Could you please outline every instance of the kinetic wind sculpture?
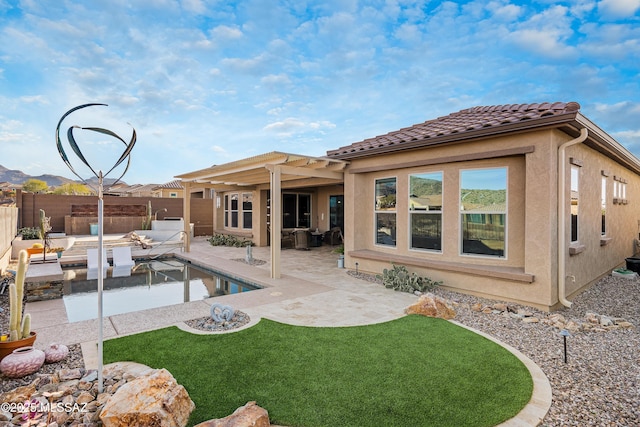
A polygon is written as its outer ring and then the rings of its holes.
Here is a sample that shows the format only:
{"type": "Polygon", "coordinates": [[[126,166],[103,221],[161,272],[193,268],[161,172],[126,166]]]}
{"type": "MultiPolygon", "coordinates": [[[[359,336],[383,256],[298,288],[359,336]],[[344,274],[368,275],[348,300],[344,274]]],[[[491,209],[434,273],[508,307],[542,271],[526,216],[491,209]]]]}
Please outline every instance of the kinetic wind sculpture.
{"type": "Polygon", "coordinates": [[[126,160],[127,162],[123,172],[111,185],[113,185],[121,179],[127,171],[130,165],[130,154],[136,142],[136,132],[133,128],[131,139],[127,142],[117,134],[109,130],[96,127],[88,127],[72,126],[67,129],[67,139],[73,151],[83,164],[87,166],[98,180],[98,188],[94,187],[78,174],[70,162],[63,148],[60,138],[60,127],[65,118],[75,111],[92,106],[107,106],[107,104],[93,103],[81,105],[73,108],[66,112],[59,121],[56,128],[56,143],[58,151],[62,159],[72,172],[76,176],[87,185],[94,189],[98,195],[98,300],[99,335],[98,340],[98,388],[101,393],[103,389],[103,314],[102,310],[103,306],[102,296],[103,286],[103,275],[99,273],[103,271],[103,255],[104,251],[103,240],[103,184],[104,178],[126,160]],[[124,144],[125,148],[121,155],[114,165],[104,174],[100,168],[97,172],[89,163],[81,151],[74,137],[74,129],[96,132],[116,138],[124,144]]]}

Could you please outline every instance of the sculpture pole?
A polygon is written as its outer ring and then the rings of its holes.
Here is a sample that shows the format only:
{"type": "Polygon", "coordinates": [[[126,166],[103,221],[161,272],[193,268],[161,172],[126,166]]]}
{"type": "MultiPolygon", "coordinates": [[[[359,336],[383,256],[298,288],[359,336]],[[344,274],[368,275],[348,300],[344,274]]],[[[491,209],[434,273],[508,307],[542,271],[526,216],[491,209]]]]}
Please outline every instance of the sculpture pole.
{"type": "Polygon", "coordinates": [[[99,171],[98,180],[98,317],[99,321],[98,346],[98,389],[99,393],[103,393],[103,299],[104,267],[103,262],[104,258],[103,229],[103,178],[102,171],[99,171]]]}
{"type": "MultiPolygon", "coordinates": [[[[126,166],[122,174],[110,185],[113,185],[121,179],[127,171],[130,165],[130,155],[137,138],[135,129],[133,129],[132,137],[128,143],[118,135],[111,131],[106,129],[94,127],[89,127],[71,126],[67,131],[67,139],[73,151],[83,164],[87,166],[98,180],[98,186],[96,190],[98,197],[98,276],[97,284],[98,300],[98,317],[99,321],[98,342],[98,392],[103,393],[103,283],[104,261],[103,222],[103,192],[104,178],[112,171],[116,168],[126,159],[127,161],[126,166]],[[113,137],[120,141],[125,145],[125,149],[115,164],[107,172],[103,174],[102,170],[95,171],[85,158],[75,140],[73,133],[73,129],[81,129],[99,133],[113,137]]],[[[95,106],[108,106],[105,104],[92,103],[78,106],[71,109],[64,114],[59,121],[56,130],[56,143],[59,154],[65,163],[74,174],[83,182],[88,186],[94,188],[88,182],[77,173],[71,164],[63,148],[59,135],[62,122],[68,115],[75,111],[86,107],[95,106]]]]}

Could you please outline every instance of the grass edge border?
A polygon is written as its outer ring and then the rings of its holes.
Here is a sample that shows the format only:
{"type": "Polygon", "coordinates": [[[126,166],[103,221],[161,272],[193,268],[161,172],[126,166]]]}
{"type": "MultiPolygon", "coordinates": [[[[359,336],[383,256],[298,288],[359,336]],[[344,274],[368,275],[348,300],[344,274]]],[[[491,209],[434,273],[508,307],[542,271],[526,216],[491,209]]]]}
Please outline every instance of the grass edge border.
{"type": "Polygon", "coordinates": [[[549,380],[540,367],[532,360],[513,347],[488,334],[453,320],[449,320],[449,322],[473,332],[488,339],[504,348],[515,356],[523,363],[530,373],[533,383],[533,388],[532,395],[529,401],[520,412],[510,419],[504,422],[495,427],[515,427],[525,425],[537,426],[541,423],[551,407],[552,401],[552,389],[549,380]]]}

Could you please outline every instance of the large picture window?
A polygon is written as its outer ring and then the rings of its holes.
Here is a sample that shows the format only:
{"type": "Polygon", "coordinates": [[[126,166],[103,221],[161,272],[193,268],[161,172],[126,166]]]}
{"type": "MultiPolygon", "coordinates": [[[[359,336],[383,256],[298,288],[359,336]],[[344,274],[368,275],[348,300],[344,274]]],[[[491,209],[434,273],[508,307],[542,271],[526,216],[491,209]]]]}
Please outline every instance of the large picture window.
{"type": "Polygon", "coordinates": [[[376,234],[376,244],[391,246],[396,246],[396,178],[386,178],[375,180],[375,212],[376,234]]]}
{"type": "Polygon", "coordinates": [[[507,168],[492,168],[490,169],[464,170],[460,172],[460,201],[462,249],[462,254],[471,254],[504,257],[506,240],[507,184],[507,168]]]}
{"type": "Polygon", "coordinates": [[[410,228],[411,232],[410,241],[410,245],[411,249],[442,250],[442,173],[440,172],[422,174],[410,175],[409,180],[409,194],[410,228]]]}

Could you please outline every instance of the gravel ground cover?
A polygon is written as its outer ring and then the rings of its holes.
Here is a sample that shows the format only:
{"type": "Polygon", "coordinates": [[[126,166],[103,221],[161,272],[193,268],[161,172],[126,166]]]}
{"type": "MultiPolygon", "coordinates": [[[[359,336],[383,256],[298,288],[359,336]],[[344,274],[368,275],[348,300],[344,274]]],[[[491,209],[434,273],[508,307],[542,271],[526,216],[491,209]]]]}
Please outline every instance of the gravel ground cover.
{"type": "MultiPolygon", "coordinates": [[[[492,305],[498,302],[436,288],[434,293],[455,303],[456,321],[489,334],[519,350],[541,367],[549,379],[552,387],[553,401],[549,412],[543,421],[542,426],[596,426],[619,427],[640,426],[640,309],[640,281],[608,276],[574,299],[572,307],[558,312],[580,324],[589,312],[624,319],[634,325],[628,329],[577,331],[567,338],[567,363],[564,362],[563,338],[556,327],[543,323],[526,323],[514,317],[479,312],[472,309],[473,304],[492,305]]],[[[62,368],[84,368],[80,346],[70,346],[70,356],[62,362],[44,366],[40,372],[49,373],[62,368]]],[[[35,374],[15,380],[0,376],[0,393],[22,385],[29,384],[39,374],[35,374]]],[[[0,296],[0,327],[3,331],[8,322],[8,291],[0,296]]],[[[541,319],[549,315],[531,308],[508,304],[517,308],[523,308],[541,319]]],[[[210,326],[202,319],[194,319],[189,325],[206,329],[210,326]]],[[[375,277],[359,274],[358,278],[375,281],[375,277]]]]}

